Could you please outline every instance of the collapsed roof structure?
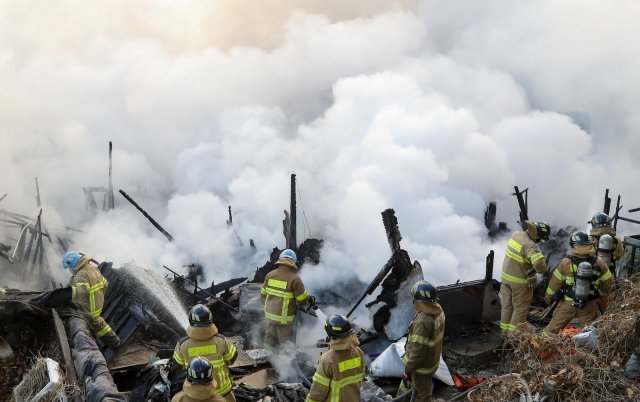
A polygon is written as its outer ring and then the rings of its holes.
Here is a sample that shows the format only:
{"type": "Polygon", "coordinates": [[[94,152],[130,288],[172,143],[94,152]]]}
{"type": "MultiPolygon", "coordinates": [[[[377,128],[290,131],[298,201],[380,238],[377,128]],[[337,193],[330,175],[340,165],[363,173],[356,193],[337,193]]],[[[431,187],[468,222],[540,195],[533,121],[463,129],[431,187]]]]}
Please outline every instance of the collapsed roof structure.
{"type": "MultiPolygon", "coordinates": [[[[46,270],[45,240],[63,250],[66,245],[65,234],[51,234],[42,223],[42,210],[35,219],[0,209],[5,224],[20,231],[14,245],[0,243],[0,254],[10,265],[22,264],[19,271],[38,269],[46,280],[32,287],[46,292],[0,288],[0,400],[167,401],[180,390],[185,377],[184,371],[171,364],[172,348],[185,333],[187,310],[196,303],[206,304],[213,311],[216,327],[233,341],[239,351],[239,357],[230,370],[238,386],[233,390],[239,401],[303,401],[319,354],[326,345],[324,339],[299,341],[293,374],[277,373],[268,352],[262,348],[260,288],[266,274],[274,269],[280,250],[274,247],[269,260],[254,272],[219,283],[201,284],[202,267],[197,263],[187,264],[182,270],[166,267],[167,275],[163,277],[155,271],[131,264],[116,268],[109,262],[100,263],[98,267],[110,284],[102,315],[124,343],[116,354],[96,340],[86,322],[85,313],[71,301],[70,289],[54,283],[46,270]]],[[[370,372],[363,386],[363,401],[393,400],[402,371],[400,360],[406,329],[414,314],[410,286],[424,276],[422,268],[402,247],[399,223],[392,208],[381,213],[391,255],[369,285],[356,281],[344,285],[353,294],[362,294],[356,301],[335,289],[322,289],[316,296],[325,303],[344,310],[347,316],[368,311],[372,324],[370,328],[357,328],[370,372]]],[[[452,397],[459,392],[453,385],[466,377],[502,374],[507,369],[499,363],[497,352],[502,343],[495,324],[500,316],[499,282],[494,279],[494,251],[489,251],[484,278],[438,287],[440,302],[447,316],[443,354],[436,387],[441,396],[452,397]]],[[[291,175],[291,209],[285,213],[283,224],[286,247],[297,251],[301,268],[320,261],[324,241],[311,238],[297,243],[295,175],[291,175]]],[[[640,268],[640,236],[631,236],[624,239],[626,250],[621,272],[630,276],[640,268]]],[[[551,267],[562,258],[571,227],[557,231],[544,248],[551,267]]],[[[495,224],[496,204],[492,202],[484,215],[490,237],[508,231],[505,223],[495,224]]],[[[133,205],[171,242],[173,237],[123,190],[119,192],[133,205]]],[[[522,222],[528,218],[526,193],[516,189],[522,222]]],[[[317,317],[300,312],[298,321],[302,326],[322,318],[322,307],[317,317]]],[[[532,311],[530,319],[542,323],[549,318],[541,307],[532,311]]],[[[113,188],[110,181],[103,207],[113,208],[113,188]]],[[[620,216],[620,198],[613,219],[640,222],[620,216]]],[[[233,224],[230,206],[228,225],[233,224]]]]}

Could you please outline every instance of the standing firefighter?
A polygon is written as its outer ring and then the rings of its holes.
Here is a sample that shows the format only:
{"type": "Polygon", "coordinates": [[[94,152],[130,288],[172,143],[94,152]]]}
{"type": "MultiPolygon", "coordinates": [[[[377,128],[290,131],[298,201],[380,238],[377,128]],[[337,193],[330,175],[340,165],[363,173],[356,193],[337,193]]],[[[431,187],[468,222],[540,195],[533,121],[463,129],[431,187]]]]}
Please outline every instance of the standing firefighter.
{"type": "Polygon", "coordinates": [[[418,281],[412,288],[414,300],[414,306],[417,311],[408,329],[408,337],[405,349],[405,355],[401,358],[404,365],[404,378],[401,384],[399,392],[404,392],[411,383],[416,393],[415,402],[432,402],[432,376],[437,370],[439,365],[445,326],[445,315],[438,302],[436,288],[427,281],[418,281]]]}
{"type": "Polygon", "coordinates": [[[293,342],[293,325],[296,315],[298,305],[308,304],[309,296],[301,280],[297,274],[296,255],[293,250],[285,249],[280,255],[276,264],[277,268],[267,274],[261,290],[261,301],[264,307],[266,322],[266,329],[264,343],[265,348],[275,351],[280,346],[293,342]]]}
{"type": "Polygon", "coordinates": [[[363,351],[358,347],[359,343],[350,323],[346,317],[335,314],[328,317],[324,326],[329,339],[329,351],[323,354],[320,358],[306,402],[345,402],[360,401],[360,387],[363,380],[365,368],[363,351]]]}
{"type": "Polygon", "coordinates": [[[599,314],[598,305],[602,297],[607,295],[612,283],[612,275],[605,263],[595,257],[595,249],[592,241],[585,232],[579,231],[572,234],[569,240],[571,255],[563,259],[553,273],[547,289],[545,298],[549,302],[556,297],[558,291],[561,299],[551,321],[543,331],[549,333],[557,333],[565,327],[572,319],[577,318],[581,327],[596,319],[599,314]]]}
{"type": "Polygon", "coordinates": [[[544,274],[547,269],[544,257],[537,244],[542,240],[548,240],[550,233],[550,226],[544,222],[525,221],[525,231],[517,231],[513,232],[508,242],[502,270],[502,282],[500,290],[502,297],[502,308],[500,328],[504,333],[516,330],[518,324],[526,322],[529,309],[533,296],[533,291],[536,285],[536,273],[544,274]]]}
{"type": "Polygon", "coordinates": [[[236,400],[232,390],[233,384],[228,367],[237,359],[237,349],[228,339],[219,333],[212,316],[210,309],[204,305],[198,304],[193,307],[189,314],[189,326],[187,330],[187,336],[179,340],[175,348],[173,357],[178,364],[187,368],[190,360],[196,357],[204,357],[210,362],[217,385],[215,389],[216,393],[223,396],[227,402],[232,402],[236,400]]]}
{"type": "Polygon", "coordinates": [[[62,262],[64,269],[69,269],[73,271],[73,276],[70,281],[70,285],[72,289],[72,300],[82,305],[85,311],[87,311],[91,317],[91,326],[97,337],[106,345],[113,350],[117,349],[120,345],[120,340],[118,336],[101,316],[106,292],[108,287],[108,283],[90,257],[75,251],[69,251],[63,257],[62,262]]]}
{"type": "Polygon", "coordinates": [[[612,219],[605,213],[597,212],[589,222],[592,228],[589,234],[594,243],[598,257],[609,266],[610,271],[614,274],[617,261],[622,257],[624,250],[622,240],[617,237],[615,229],[612,226],[612,219]]]}
{"type": "Polygon", "coordinates": [[[195,357],[189,363],[187,369],[187,378],[183,384],[183,389],[172,398],[171,402],[225,402],[225,398],[216,393],[216,382],[214,378],[214,371],[211,363],[206,358],[200,357],[195,357]]]}

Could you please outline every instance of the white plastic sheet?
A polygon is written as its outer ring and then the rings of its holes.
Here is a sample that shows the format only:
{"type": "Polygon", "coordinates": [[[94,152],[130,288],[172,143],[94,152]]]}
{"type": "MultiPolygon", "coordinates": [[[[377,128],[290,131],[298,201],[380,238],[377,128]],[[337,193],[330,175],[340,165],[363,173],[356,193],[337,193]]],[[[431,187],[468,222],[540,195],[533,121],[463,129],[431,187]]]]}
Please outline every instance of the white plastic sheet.
{"type": "MultiPolygon", "coordinates": [[[[405,369],[400,358],[405,354],[405,346],[407,338],[403,337],[397,342],[391,345],[373,361],[370,367],[370,372],[373,377],[396,377],[401,378],[405,369]]],[[[448,385],[453,386],[454,382],[446,364],[441,355],[438,369],[433,377],[443,382],[448,385]]]]}

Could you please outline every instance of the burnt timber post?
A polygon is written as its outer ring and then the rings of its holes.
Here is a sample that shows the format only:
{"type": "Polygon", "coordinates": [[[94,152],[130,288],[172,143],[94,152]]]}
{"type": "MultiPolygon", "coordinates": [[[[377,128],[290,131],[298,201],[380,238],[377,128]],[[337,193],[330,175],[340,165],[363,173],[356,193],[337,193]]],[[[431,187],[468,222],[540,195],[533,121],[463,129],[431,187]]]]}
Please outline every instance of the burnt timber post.
{"type": "Polygon", "coordinates": [[[494,250],[490,250],[490,251],[486,258],[486,264],[485,281],[489,282],[493,279],[494,259],[494,250]]]}
{"type": "Polygon", "coordinates": [[[41,200],[39,188],[38,178],[36,177],[35,176],[36,194],[36,198],[37,208],[40,208],[41,206],[41,200]]]}
{"type": "Polygon", "coordinates": [[[604,199],[603,212],[608,215],[610,214],[611,199],[609,196],[609,189],[606,189],[604,199]]]}
{"type": "Polygon", "coordinates": [[[112,181],[112,143],[113,142],[109,141],[109,183],[107,199],[108,199],[107,204],[107,208],[105,209],[113,209],[114,207],[114,197],[112,181]]]}
{"type": "Polygon", "coordinates": [[[295,250],[297,249],[297,232],[296,209],[296,175],[291,173],[291,182],[290,205],[290,215],[289,236],[288,241],[287,248],[295,250]]]}

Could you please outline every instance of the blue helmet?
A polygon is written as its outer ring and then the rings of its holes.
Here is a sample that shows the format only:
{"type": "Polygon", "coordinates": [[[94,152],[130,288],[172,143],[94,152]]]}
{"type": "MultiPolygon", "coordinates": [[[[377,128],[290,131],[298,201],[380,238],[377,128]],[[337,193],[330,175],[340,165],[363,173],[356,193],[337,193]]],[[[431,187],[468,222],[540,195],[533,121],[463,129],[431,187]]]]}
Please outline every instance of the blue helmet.
{"type": "Polygon", "coordinates": [[[282,251],[279,257],[279,259],[282,259],[287,258],[291,260],[295,263],[297,263],[297,258],[296,254],[293,250],[289,249],[284,249],[286,250],[282,251]]]}
{"type": "Polygon", "coordinates": [[[601,212],[597,212],[599,213],[594,214],[592,218],[589,222],[590,222],[593,228],[607,227],[611,227],[612,225],[612,219],[606,214],[601,212]]]}
{"type": "Polygon", "coordinates": [[[75,268],[79,261],[81,257],[80,253],[76,251],[69,251],[63,256],[62,263],[62,264],[65,269],[71,269],[75,268]]]}

